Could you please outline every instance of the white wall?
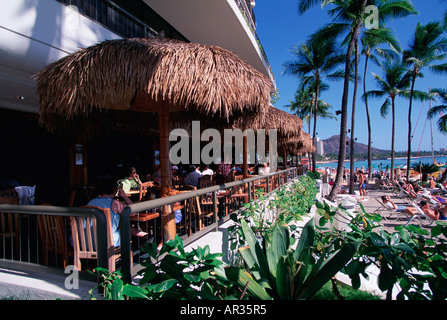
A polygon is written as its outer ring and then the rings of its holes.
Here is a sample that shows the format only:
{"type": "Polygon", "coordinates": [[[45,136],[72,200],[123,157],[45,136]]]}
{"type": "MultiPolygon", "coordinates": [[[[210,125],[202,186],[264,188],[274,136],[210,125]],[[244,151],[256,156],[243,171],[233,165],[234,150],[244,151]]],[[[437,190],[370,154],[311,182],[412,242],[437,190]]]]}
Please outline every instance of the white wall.
{"type": "Polygon", "coordinates": [[[103,40],[120,38],[119,36],[86,17],[82,16],[72,9],[52,0],[0,0],[0,107],[37,112],[37,102],[34,92],[35,83],[32,76],[42,68],[68,54],[103,40]],[[28,98],[22,102],[15,98],[20,95],[28,98]]]}

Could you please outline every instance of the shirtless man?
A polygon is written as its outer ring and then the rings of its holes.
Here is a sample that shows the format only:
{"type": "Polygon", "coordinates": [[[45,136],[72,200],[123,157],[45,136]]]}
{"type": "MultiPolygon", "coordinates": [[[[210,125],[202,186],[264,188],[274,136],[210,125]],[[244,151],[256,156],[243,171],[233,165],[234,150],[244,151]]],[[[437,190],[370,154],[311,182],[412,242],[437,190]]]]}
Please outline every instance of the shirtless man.
{"type": "Polygon", "coordinates": [[[366,196],[366,181],[365,176],[363,172],[364,171],[360,171],[358,175],[359,185],[359,192],[360,196],[366,196]]]}

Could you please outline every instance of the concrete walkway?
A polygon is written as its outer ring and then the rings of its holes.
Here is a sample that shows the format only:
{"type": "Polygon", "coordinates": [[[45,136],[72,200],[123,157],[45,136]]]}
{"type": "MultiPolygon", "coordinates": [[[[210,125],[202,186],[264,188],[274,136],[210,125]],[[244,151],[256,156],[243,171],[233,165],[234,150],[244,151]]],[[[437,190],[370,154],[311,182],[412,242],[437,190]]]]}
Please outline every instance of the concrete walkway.
{"type": "MultiPolygon", "coordinates": [[[[57,299],[64,300],[90,300],[89,290],[97,286],[97,282],[82,280],[74,281],[69,277],[71,273],[64,274],[61,272],[55,272],[44,267],[32,265],[24,265],[12,268],[0,268],[0,300],[4,299],[9,300],[53,300],[57,299]]],[[[95,292],[93,297],[99,300],[103,298],[95,292]]]]}

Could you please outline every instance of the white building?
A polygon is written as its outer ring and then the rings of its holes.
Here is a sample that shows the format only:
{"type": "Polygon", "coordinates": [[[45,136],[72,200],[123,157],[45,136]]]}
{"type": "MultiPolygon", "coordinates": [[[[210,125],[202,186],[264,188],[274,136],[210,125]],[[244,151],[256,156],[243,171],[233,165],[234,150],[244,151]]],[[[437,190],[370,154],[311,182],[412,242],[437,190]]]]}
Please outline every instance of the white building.
{"type": "Polygon", "coordinates": [[[316,150],[318,155],[323,155],[325,154],[324,149],[324,142],[319,139],[321,138],[316,137],[316,150]]]}
{"type": "MultiPolygon", "coordinates": [[[[35,91],[36,85],[33,76],[45,66],[73,52],[107,39],[163,36],[203,44],[216,45],[234,52],[242,59],[271,79],[275,83],[272,71],[256,33],[256,22],[253,10],[255,2],[246,0],[97,0],[0,0],[0,133],[2,137],[0,144],[3,155],[7,154],[0,169],[0,180],[10,179],[22,181],[28,179],[41,186],[51,180],[50,188],[58,185],[56,192],[66,192],[64,183],[68,182],[70,173],[67,164],[75,142],[62,134],[47,133],[38,123],[38,101],[35,91]]],[[[140,155],[128,155],[130,160],[120,158],[103,145],[113,139],[115,146],[130,147],[131,151],[141,148],[141,139],[148,141],[152,136],[142,137],[121,128],[119,132],[112,133],[106,138],[89,141],[90,152],[95,153],[89,158],[94,160],[99,153],[106,160],[100,163],[89,162],[89,173],[109,169],[102,166],[125,167],[128,161],[136,161],[131,165],[144,170],[143,166],[157,149],[155,138],[154,146],[140,155]]]]}

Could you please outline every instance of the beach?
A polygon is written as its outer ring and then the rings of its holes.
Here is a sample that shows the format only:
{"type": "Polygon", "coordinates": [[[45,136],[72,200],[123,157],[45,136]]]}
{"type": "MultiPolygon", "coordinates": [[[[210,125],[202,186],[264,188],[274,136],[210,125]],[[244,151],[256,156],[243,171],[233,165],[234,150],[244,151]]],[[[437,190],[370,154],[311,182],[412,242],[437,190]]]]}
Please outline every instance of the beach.
{"type": "MultiPolygon", "coordinates": [[[[387,166],[390,167],[391,165],[391,159],[386,159],[372,160],[372,167],[373,171],[385,170],[387,166]]],[[[337,168],[338,162],[334,161],[335,162],[317,162],[316,167],[321,169],[329,167],[330,168],[337,168]]],[[[411,164],[420,162],[425,163],[432,163],[432,156],[425,156],[421,157],[412,158],[411,164]]],[[[401,167],[406,166],[407,162],[407,158],[398,157],[394,159],[394,163],[395,167],[401,167]]],[[[361,160],[359,161],[354,161],[354,168],[362,168],[360,167],[368,168],[368,160],[361,160]]],[[[436,157],[436,161],[438,164],[443,163],[443,164],[447,162],[447,156],[440,157],[436,157]]],[[[350,161],[345,159],[345,168],[350,169],[350,161]]]]}

